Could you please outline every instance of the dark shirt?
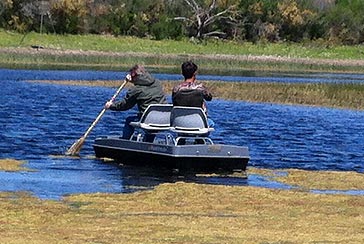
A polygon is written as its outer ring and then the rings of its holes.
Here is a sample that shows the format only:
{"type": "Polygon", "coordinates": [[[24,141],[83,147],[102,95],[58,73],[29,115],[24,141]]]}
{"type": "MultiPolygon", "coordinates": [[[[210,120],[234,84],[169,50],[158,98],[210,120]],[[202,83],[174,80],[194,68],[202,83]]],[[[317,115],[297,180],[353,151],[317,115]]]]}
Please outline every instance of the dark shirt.
{"type": "Polygon", "coordinates": [[[203,108],[206,113],[207,111],[205,101],[211,101],[212,99],[212,95],[208,90],[202,83],[190,82],[183,82],[173,88],[172,95],[172,101],[174,106],[182,106],[195,107],[199,107],[203,108]]]}

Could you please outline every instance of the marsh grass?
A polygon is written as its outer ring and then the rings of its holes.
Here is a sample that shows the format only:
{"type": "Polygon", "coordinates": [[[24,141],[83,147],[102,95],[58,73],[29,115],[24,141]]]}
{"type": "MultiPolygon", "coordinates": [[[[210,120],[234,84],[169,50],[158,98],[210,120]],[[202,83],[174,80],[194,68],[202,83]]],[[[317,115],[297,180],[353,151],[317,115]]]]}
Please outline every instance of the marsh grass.
{"type": "Polygon", "coordinates": [[[69,196],[60,201],[41,200],[22,193],[0,193],[0,200],[1,243],[167,243],[227,243],[231,244],[256,243],[361,243],[364,237],[363,226],[364,208],[362,196],[331,195],[321,195],[289,190],[276,190],[252,187],[220,186],[178,182],[171,184],[161,184],[152,190],[126,194],[85,194],[69,196]]]}
{"type": "Polygon", "coordinates": [[[271,82],[267,83],[241,82],[237,83],[225,82],[217,82],[211,84],[212,89],[216,97],[232,100],[241,100],[255,102],[275,103],[284,104],[293,104],[328,107],[345,108],[363,110],[364,108],[364,84],[349,84],[327,83],[275,83],[271,82]]]}
{"type": "MultiPolygon", "coordinates": [[[[364,110],[364,84],[316,83],[279,83],[269,82],[265,83],[257,82],[232,82],[210,81],[200,81],[210,88],[214,97],[229,100],[239,100],[253,102],[258,102],[284,104],[296,104],[310,106],[317,106],[352,109],[359,110],[364,110]]],[[[56,84],[75,85],[98,86],[116,87],[120,86],[121,81],[63,81],[43,80],[31,82],[44,82],[56,84]]],[[[166,94],[171,94],[173,86],[177,84],[177,81],[163,81],[164,90],[166,94]]]]}
{"type": "Polygon", "coordinates": [[[105,70],[126,70],[136,63],[142,64],[150,70],[155,72],[178,73],[180,64],[186,60],[193,60],[199,64],[201,72],[206,74],[229,75],[243,75],[248,72],[255,71],[269,72],[270,71],[274,72],[278,70],[282,72],[344,72],[360,73],[363,69],[362,65],[347,64],[341,65],[317,62],[313,63],[299,60],[295,61],[288,59],[277,60],[273,58],[243,57],[237,58],[233,56],[216,57],[202,54],[198,55],[191,54],[187,55],[176,54],[176,55],[136,53],[107,53],[58,51],[32,50],[0,50],[0,66],[10,68],[41,69],[71,69],[75,70],[82,69],[105,70]]]}
{"type": "MultiPolygon", "coordinates": [[[[361,244],[364,237],[364,201],[363,196],[315,194],[299,189],[287,190],[269,189],[247,186],[229,186],[186,183],[182,182],[161,184],[153,189],[126,194],[109,194],[105,193],[85,194],[66,196],[59,201],[38,199],[25,192],[0,192],[0,243],[149,243],[153,244],[158,243],[227,243],[231,244],[258,243],[338,243],[361,244]]],[[[288,169],[284,170],[275,170],[248,168],[248,174],[259,174],[272,177],[270,178],[307,189],[362,189],[363,175],[355,172],[320,172],[288,169]]],[[[17,160],[3,159],[0,163],[4,162],[14,164],[17,160]]]]}

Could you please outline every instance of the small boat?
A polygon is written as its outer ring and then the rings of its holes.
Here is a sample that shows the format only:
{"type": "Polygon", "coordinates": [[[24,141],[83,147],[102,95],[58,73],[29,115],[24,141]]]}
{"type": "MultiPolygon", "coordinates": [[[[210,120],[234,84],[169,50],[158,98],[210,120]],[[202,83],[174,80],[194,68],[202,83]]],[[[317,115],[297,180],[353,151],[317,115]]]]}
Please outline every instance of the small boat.
{"type": "Polygon", "coordinates": [[[132,122],[131,125],[136,129],[130,139],[124,139],[120,136],[102,136],[95,139],[93,146],[97,158],[110,158],[122,164],[129,165],[141,165],[156,168],[168,168],[181,171],[206,172],[245,172],[249,158],[249,152],[247,147],[221,144],[215,144],[209,136],[214,129],[208,127],[207,118],[204,112],[201,108],[192,107],[174,106],[170,104],[153,104],[148,107],[142,116],[139,122],[132,122]]]}

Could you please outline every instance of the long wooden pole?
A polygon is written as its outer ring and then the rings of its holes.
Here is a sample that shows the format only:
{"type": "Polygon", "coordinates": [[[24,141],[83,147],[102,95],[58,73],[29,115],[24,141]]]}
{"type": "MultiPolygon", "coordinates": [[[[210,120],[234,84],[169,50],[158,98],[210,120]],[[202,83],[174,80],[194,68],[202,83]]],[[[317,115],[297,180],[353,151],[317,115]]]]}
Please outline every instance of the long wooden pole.
{"type": "MultiPolygon", "coordinates": [[[[105,112],[107,108],[103,108],[102,110],[91,125],[90,126],[81,138],[76,141],[67,151],[65,154],[69,156],[75,156],[79,155],[79,153],[83,145],[86,138],[99,121],[105,112]]],[[[110,100],[112,103],[120,93],[128,81],[128,79],[125,79],[121,85],[113,96],[110,100]]]]}

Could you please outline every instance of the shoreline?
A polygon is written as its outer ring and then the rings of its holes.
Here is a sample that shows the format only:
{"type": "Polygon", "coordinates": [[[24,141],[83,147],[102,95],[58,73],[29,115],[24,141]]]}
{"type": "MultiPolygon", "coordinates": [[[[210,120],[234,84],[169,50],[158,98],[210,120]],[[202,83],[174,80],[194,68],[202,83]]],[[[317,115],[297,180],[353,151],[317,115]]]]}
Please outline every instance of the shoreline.
{"type": "Polygon", "coordinates": [[[22,47],[14,48],[0,48],[0,53],[30,55],[45,54],[57,56],[88,56],[111,57],[138,57],[143,58],[158,57],[174,59],[183,57],[184,58],[197,59],[199,58],[213,60],[227,60],[250,61],[256,62],[291,63],[301,64],[320,65],[354,66],[364,67],[364,60],[358,59],[333,59],[311,58],[301,58],[280,56],[268,55],[242,55],[220,54],[162,54],[164,53],[157,54],[142,52],[111,52],[107,51],[83,50],[73,50],[69,49],[65,50],[60,49],[40,48],[28,48],[22,47]]]}

